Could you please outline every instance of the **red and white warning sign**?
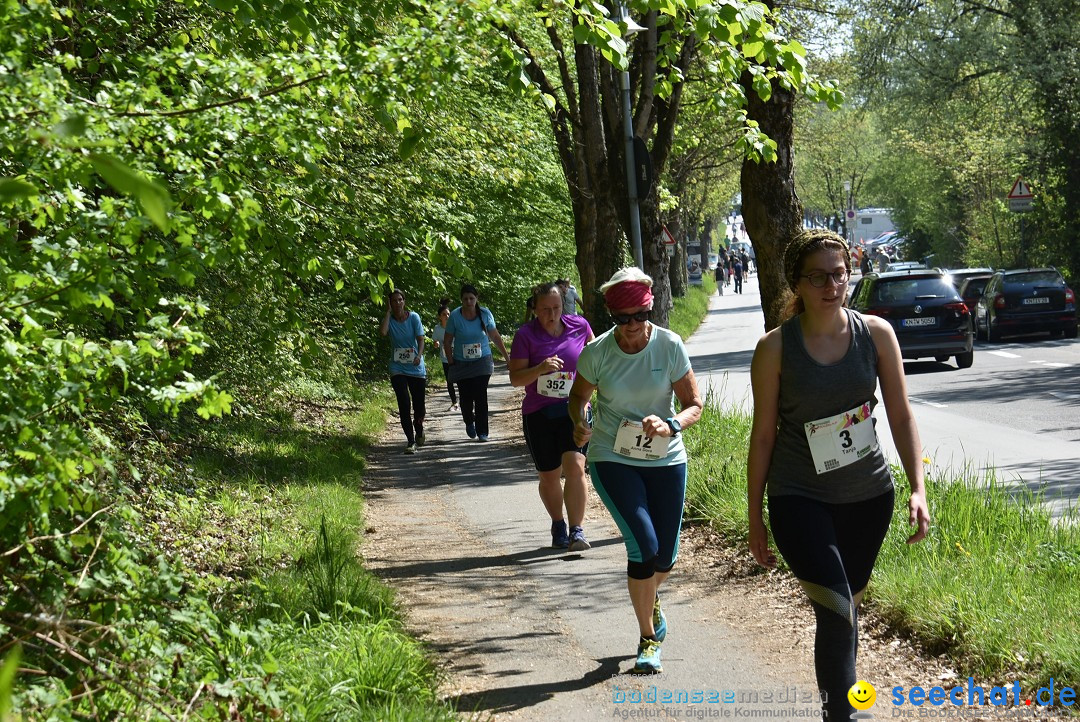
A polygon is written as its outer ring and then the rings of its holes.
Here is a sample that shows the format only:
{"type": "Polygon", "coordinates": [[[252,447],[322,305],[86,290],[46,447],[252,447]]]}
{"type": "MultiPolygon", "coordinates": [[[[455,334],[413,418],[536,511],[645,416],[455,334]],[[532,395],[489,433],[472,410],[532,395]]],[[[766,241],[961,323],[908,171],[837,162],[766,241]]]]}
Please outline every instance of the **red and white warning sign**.
{"type": "Polygon", "coordinates": [[[1033,195],[1030,185],[1024,181],[1022,177],[1018,177],[1007,197],[1009,204],[1010,211],[1017,212],[1025,212],[1031,210],[1033,195]]]}

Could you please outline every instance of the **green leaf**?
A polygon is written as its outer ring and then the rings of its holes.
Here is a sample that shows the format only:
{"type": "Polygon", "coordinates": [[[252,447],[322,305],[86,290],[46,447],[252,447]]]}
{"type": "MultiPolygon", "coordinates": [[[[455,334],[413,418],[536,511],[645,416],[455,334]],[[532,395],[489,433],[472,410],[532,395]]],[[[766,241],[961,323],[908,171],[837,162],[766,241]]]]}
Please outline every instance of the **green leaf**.
{"type": "Polygon", "coordinates": [[[172,200],[167,189],[112,157],[104,154],[92,154],[89,159],[95,170],[108,184],[121,193],[135,197],[142,207],[144,212],[162,232],[167,232],[169,227],[167,212],[172,200]]]}
{"type": "Polygon", "coordinates": [[[412,127],[408,127],[405,131],[399,145],[399,154],[402,160],[406,160],[415,153],[424,137],[424,134],[412,127]]]}
{"type": "Polygon", "coordinates": [[[11,719],[13,688],[21,656],[21,645],[16,645],[11,650],[0,667],[0,722],[7,722],[11,719]]]}
{"type": "Polygon", "coordinates": [[[753,58],[757,56],[765,48],[765,43],[761,41],[752,41],[746,42],[741,46],[741,51],[744,57],[753,58]]]}
{"type": "Polygon", "coordinates": [[[61,137],[67,137],[80,136],[84,134],[86,129],[86,116],[81,114],[76,114],[69,117],[54,127],[54,132],[61,137]]]}
{"type": "Polygon", "coordinates": [[[4,177],[0,177],[0,202],[4,202],[20,198],[24,198],[36,195],[38,192],[35,186],[25,181],[18,178],[4,177]]]}

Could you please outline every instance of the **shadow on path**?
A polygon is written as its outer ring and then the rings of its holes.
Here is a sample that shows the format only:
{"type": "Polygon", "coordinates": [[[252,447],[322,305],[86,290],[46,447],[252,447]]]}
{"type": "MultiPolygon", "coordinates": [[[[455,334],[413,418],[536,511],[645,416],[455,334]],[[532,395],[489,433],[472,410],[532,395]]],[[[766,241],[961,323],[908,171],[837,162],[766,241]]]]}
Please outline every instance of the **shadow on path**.
{"type": "Polygon", "coordinates": [[[596,668],[578,679],[567,679],[555,682],[527,685],[512,685],[481,692],[452,697],[448,700],[461,712],[507,712],[534,706],[559,694],[593,687],[608,681],[615,675],[619,674],[619,664],[625,657],[612,657],[595,659],[596,668]]]}

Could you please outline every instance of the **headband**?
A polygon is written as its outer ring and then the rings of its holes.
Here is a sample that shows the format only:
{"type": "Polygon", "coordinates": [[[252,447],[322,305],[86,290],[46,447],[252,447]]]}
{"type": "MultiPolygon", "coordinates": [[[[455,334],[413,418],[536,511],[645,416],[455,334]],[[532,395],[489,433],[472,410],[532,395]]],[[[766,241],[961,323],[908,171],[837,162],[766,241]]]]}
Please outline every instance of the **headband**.
{"type": "Polygon", "coordinates": [[[650,285],[636,281],[623,281],[608,289],[604,294],[605,302],[608,308],[613,310],[647,306],[652,302],[653,296],[650,285]]]}

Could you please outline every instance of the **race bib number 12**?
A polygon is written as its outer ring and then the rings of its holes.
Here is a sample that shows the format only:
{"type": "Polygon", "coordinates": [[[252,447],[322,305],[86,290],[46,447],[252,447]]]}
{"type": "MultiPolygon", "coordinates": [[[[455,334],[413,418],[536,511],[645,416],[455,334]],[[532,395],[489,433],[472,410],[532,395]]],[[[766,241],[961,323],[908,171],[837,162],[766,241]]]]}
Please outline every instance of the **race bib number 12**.
{"type": "Polygon", "coordinates": [[[653,460],[661,459],[667,456],[670,437],[655,436],[650,438],[645,435],[641,423],[624,419],[619,426],[615,437],[614,451],[621,455],[636,459],[653,460]]]}
{"type": "Polygon", "coordinates": [[[804,428],[817,473],[820,474],[835,470],[859,460],[876,450],[878,446],[870,405],[868,401],[861,406],[835,416],[805,423],[804,428]]]}

